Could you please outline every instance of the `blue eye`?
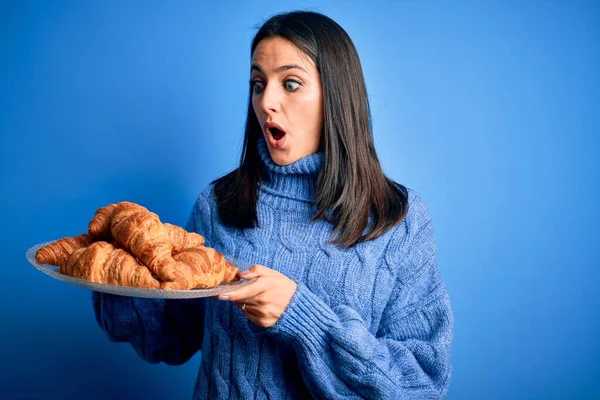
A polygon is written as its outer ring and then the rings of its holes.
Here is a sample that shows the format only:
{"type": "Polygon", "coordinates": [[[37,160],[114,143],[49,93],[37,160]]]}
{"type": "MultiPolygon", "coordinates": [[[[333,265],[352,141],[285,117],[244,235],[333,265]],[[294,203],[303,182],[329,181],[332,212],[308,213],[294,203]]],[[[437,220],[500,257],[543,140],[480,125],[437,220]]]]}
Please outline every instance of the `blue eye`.
{"type": "Polygon", "coordinates": [[[289,79],[285,81],[285,85],[286,89],[287,90],[291,92],[296,90],[300,85],[301,87],[301,83],[297,81],[289,79]],[[297,86],[294,86],[295,85],[297,86]]]}
{"type": "MultiPolygon", "coordinates": [[[[259,94],[263,92],[264,90],[264,85],[262,81],[258,80],[251,80],[250,83],[252,90],[253,94],[259,94]]],[[[300,86],[303,84],[295,80],[289,79],[284,82],[284,86],[285,88],[288,92],[292,92],[296,90],[300,86]]]]}
{"type": "Polygon", "coordinates": [[[262,92],[264,89],[263,84],[262,82],[258,80],[253,80],[255,81],[251,81],[251,85],[253,93],[257,94],[262,92]]]}

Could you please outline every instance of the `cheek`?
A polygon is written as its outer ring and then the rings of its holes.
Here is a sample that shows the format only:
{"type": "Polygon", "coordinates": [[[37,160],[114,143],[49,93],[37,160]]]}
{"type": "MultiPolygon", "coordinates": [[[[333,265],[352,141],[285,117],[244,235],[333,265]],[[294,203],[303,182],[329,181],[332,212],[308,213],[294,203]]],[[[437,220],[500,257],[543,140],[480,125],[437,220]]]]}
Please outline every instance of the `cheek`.
{"type": "Polygon", "coordinates": [[[301,99],[297,109],[300,110],[298,117],[298,120],[304,123],[309,122],[314,125],[319,125],[321,121],[322,116],[321,103],[321,94],[318,92],[314,92],[312,93],[307,93],[307,95],[301,99]]]}
{"type": "Polygon", "coordinates": [[[259,121],[260,122],[263,112],[261,111],[260,98],[259,96],[253,96],[251,101],[252,103],[252,108],[255,115],[259,121]]]}

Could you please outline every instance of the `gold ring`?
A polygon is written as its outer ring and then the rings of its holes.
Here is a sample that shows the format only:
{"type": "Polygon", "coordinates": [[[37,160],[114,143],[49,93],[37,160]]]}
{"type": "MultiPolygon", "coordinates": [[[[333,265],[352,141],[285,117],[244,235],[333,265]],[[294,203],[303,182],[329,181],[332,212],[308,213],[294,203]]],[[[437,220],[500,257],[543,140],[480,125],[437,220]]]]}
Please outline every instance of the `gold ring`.
{"type": "Polygon", "coordinates": [[[241,308],[242,311],[245,311],[246,306],[246,302],[245,304],[244,302],[241,308]]]}

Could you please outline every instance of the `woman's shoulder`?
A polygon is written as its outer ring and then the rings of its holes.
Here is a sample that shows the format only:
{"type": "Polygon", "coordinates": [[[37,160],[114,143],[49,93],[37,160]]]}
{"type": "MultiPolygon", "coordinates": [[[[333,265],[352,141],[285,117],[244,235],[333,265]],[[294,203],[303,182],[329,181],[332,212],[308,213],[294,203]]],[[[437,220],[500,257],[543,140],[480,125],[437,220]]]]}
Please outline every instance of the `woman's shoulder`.
{"type": "Polygon", "coordinates": [[[404,219],[393,227],[387,234],[388,239],[385,254],[385,258],[387,262],[397,266],[400,260],[406,260],[411,253],[417,252],[434,247],[434,237],[432,217],[424,197],[421,193],[413,189],[407,188],[408,198],[408,210],[404,219]]]}
{"type": "Polygon", "coordinates": [[[420,226],[426,223],[430,223],[432,218],[430,213],[429,208],[423,195],[419,192],[411,188],[407,188],[408,196],[408,211],[404,220],[409,228],[416,229],[420,226]]]}
{"type": "Polygon", "coordinates": [[[215,185],[214,183],[210,183],[200,192],[199,197],[203,199],[202,200],[212,204],[216,202],[215,195],[215,185]]]}
{"type": "Polygon", "coordinates": [[[193,207],[193,212],[196,214],[203,214],[210,213],[213,209],[216,204],[214,188],[214,183],[211,183],[198,193],[194,202],[193,207]]]}

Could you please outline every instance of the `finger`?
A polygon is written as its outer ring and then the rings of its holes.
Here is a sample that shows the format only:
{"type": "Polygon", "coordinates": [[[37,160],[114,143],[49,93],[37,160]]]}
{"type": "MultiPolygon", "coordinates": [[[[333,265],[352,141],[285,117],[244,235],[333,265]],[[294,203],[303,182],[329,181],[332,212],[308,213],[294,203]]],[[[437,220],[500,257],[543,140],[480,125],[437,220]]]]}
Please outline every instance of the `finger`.
{"type": "MultiPolygon", "coordinates": [[[[227,298],[229,293],[232,293],[237,290],[235,286],[230,286],[232,287],[224,287],[224,288],[219,294],[209,297],[219,300],[226,300],[229,298],[227,298]],[[223,298],[220,296],[224,294],[223,298]]],[[[246,284],[250,285],[253,283],[258,279],[256,278],[252,279],[248,279],[248,281],[252,281],[246,284]]]]}
{"type": "Polygon", "coordinates": [[[250,268],[244,271],[239,272],[240,277],[246,279],[250,279],[261,276],[275,276],[279,274],[279,272],[265,266],[259,264],[255,264],[250,268]]]}
{"type": "Polygon", "coordinates": [[[241,299],[234,302],[233,302],[235,306],[241,309],[242,308],[245,303],[246,305],[246,307],[251,306],[254,308],[256,308],[260,306],[256,301],[253,300],[256,298],[252,297],[254,298],[241,299]]]}
{"type": "Polygon", "coordinates": [[[261,317],[262,314],[257,306],[247,303],[235,302],[237,303],[234,303],[237,308],[239,308],[242,313],[251,320],[253,321],[261,317]]]}
{"type": "Polygon", "coordinates": [[[235,302],[234,305],[239,308],[243,315],[250,321],[257,325],[264,327],[269,327],[273,325],[278,319],[267,317],[262,307],[251,304],[252,303],[235,302]]]}
{"type": "Polygon", "coordinates": [[[219,300],[238,302],[242,300],[247,300],[263,292],[266,287],[266,283],[264,278],[257,278],[256,281],[244,287],[223,293],[218,296],[219,300]]]}
{"type": "Polygon", "coordinates": [[[278,319],[268,317],[263,314],[260,310],[260,308],[251,307],[247,305],[243,311],[242,309],[242,314],[250,321],[256,325],[266,328],[273,326],[278,319]]]}

